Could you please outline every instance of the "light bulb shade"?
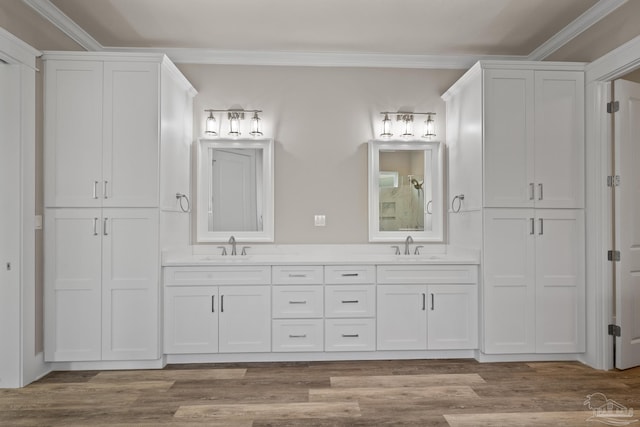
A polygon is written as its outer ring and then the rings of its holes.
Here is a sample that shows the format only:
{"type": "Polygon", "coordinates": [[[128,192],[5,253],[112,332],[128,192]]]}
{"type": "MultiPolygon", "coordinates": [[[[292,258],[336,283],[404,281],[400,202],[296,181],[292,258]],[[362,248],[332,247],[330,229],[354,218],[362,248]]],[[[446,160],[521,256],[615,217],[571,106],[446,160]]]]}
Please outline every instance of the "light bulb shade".
{"type": "Polygon", "coordinates": [[[254,114],[252,118],[251,119],[251,129],[250,134],[255,137],[262,136],[263,134],[261,131],[261,126],[260,124],[261,120],[258,116],[258,112],[254,112],[254,114]]]}
{"type": "Polygon", "coordinates": [[[241,135],[240,128],[240,114],[236,112],[230,112],[228,116],[229,118],[229,124],[230,128],[229,135],[232,136],[236,137],[241,135]]]}
{"type": "Polygon", "coordinates": [[[388,138],[392,136],[391,130],[391,126],[392,122],[389,118],[387,113],[386,115],[386,112],[383,120],[382,123],[382,132],[380,135],[381,137],[388,138]]]}
{"type": "Polygon", "coordinates": [[[435,129],[435,123],[431,116],[432,115],[428,115],[427,120],[425,120],[424,125],[425,123],[424,133],[423,137],[427,138],[431,138],[436,136],[435,129]]]}
{"type": "Polygon", "coordinates": [[[217,126],[217,124],[212,112],[209,112],[209,116],[206,118],[205,127],[205,135],[212,136],[216,136],[217,134],[216,130],[217,126]]]}
{"type": "Polygon", "coordinates": [[[403,128],[404,130],[401,136],[405,138],[408,138],[413,136],[413,115],[411,114],[406,114],[401,117],[401,119],[403,122],[403,128]]]}

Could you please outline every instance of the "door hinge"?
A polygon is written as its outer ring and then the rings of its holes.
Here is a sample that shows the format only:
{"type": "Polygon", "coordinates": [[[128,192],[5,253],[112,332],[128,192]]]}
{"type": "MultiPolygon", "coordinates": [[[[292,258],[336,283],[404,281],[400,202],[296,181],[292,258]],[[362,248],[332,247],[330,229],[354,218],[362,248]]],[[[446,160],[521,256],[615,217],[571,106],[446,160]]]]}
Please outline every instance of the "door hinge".
{"type": "Polygon", "coordinates": [[[616,337],[620,337],[621,335],[621,327],[617,325],[611,324],[609,324],[608,327],[608,335],[611,335],[616,337]]]}
{"type": "Polygon", "coordinates": [[[608,102],[607,105],[607,113],[611,113],[618,112],[620,107],[619,106],[619,101],[615,101],[613,102],[608,102]]]}
{"type": "Polygon", "coordinates": [[[616,187],[620,186],[621,182],[621,179],[619,175],[609,175],[611,176],[607,176],[607,186],[610,187],[616,187]]]}
{"type": "Polygon", "coordinates": [[[609,250],[607,253],[607,257],[608,261],[620,261],[621,256],[620,251],[614,250],[609,250]]]}

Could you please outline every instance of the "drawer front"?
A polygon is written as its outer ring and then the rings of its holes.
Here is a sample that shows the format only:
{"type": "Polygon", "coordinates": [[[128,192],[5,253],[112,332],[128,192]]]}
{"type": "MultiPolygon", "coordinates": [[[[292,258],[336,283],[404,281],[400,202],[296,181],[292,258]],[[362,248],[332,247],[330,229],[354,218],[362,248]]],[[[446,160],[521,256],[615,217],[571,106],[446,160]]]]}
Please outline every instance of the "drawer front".
{"type": "Polygon", "coordinates": [[[271,266],[243,266],[231,267],[220,267],[164,267],[164,282],[165,286],[196,285],[232,285],[237,284],[242,285],[271,284],[271,266]]]}
{"type": "Polygon", "coordinates": [[[325,288],[325,316],[330,318],[345,317],[371,317],[375,316],[375,285],[327,285],[325,288]]]}
{"type": "Polygon", "coordinates": [[[272,352],[306,352],[323,351],[324,324],[322,319],[298,319],[296,320],[273,320],[272,325],[272,352]]]}
{"type": "Polygon", "coordinates": [[[319,318],[323,316],[323,302],[324,298],[322,286],[272,286],[272,308],[273,318],[319,318]]]}
{"type": "Polygon", "coordinates": [[[370,265],[368,266],[325,266],[324,270],[325,276],[325,283],[330,284],[371,284],[375,283],[375,266],[370,265]]]}
{"type": "Polygon", "coordinates": [[[272,266],[273,284],[293,284],[297,285],[316,284],[323,284],[323,266],[272,266]]]}
{"type": "Polygon", "coordinates": [[[375,351],[375,319],[325,319],[325,351],[375,351]]]}
{"type": "Polygon", "coordinates": [[[402,284],[423,283],[454,283],[463,284],[467,283],[472,284],[478,281],[478,273],[477,266],[473,265],[382,265],[377,267],[377,273],[378,283],[383,284],[391,284],[398,283],[402,284]]]}

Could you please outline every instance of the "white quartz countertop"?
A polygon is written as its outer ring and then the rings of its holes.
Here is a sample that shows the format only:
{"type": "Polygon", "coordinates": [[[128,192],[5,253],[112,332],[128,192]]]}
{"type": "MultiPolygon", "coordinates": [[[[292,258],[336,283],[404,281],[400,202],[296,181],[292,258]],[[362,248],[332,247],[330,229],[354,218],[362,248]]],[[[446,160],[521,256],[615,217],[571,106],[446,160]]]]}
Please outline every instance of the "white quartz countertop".
{"type": "Polygon", "coordinates": [[[471,250],[466,250],[440,245],[436,248],[421,249],[420,254],[415,256],[414,244],[411,248],[411,255],[395,255],[389,245],[274,245],[254,246],[238,244],[238,254],[243,246],[248,246],[247,255],[221,255],[221,249],[212,250],[208,247],[193,247],[189,250],[163,251],[162,265],[166,267],[175,266],[206,266],[235,265],[378,265],[401,264],[479,264],[479,252],[471,250]]]}

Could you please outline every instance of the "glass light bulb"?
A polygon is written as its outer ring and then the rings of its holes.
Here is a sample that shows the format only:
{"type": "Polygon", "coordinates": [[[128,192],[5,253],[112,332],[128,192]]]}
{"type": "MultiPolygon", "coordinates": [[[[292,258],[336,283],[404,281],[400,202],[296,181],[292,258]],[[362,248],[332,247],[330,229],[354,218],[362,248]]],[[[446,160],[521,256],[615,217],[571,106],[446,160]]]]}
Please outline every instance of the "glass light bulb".
{"type": "Polygon", "coordinates": [[[231,112],[230,114],[229,112],[230,128],[229,135],[232,136],[239,136],[241,135],[240,128],[240,118],[239,113],[235,112],[231,112]]]}
{"type": "Polygon", "coordinates": [[[412,137],[413,135],[413,115],[409,114],[407,114],[402,116],[404,131],[402,135],[400,136],[407,138],[412,137]]]}
{"type": "Polygon", "coordinates": [[[206,118],[205,127],[205,135],[212,136],[216,136],[217,134],[216,130],[217,126],[217,124],[212,112],[209,112],[209,116],[206,118]]]}
{"type": "Polygon", "coordinates": [[[250,134],[255,137],[262,136],[263,134],[261,131],[260,127],[260,123],[261,119],[258,117],[258,113],[254,111],[254,114],[251,120],[251,130],[250,134]]]}
{"type": "Polygon", "coordinates": [[[435,123],[431,116],[432,115],[428,115],[427,120],[423,123],[425,123],[424,133],[423,137],[428,138],[430,138],[436,136],[435,131],[435,123]]]}
{"type": "Polygon", "coordinates": [[[382,133],[379,135],[382,137],[387,138],[392,136],[391,129],[391,121],[388,116],[389,115],[385,113],[384,120],[383,118],[382,125],[382,133]]]}

